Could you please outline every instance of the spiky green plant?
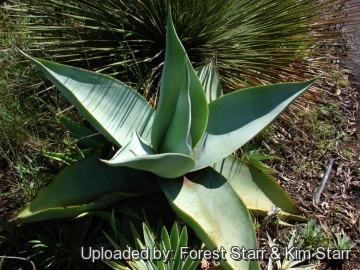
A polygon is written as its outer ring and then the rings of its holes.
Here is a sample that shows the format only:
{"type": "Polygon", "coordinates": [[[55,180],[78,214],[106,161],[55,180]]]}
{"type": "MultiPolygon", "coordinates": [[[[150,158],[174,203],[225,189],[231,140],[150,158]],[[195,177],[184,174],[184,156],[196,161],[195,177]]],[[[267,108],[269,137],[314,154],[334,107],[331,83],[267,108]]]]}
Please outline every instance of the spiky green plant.
{"type": "MultiPolygon", "coordinates": [[[[345,43],[342,34],[331,25],[341,26],[346,19],[347,12],[352,13],[344,7],[345,0],[316,1],[310,0],[301,1],[291,0],[276,1],[266,0],[255,1],[241,0],[208,1],[172,0],[175,27],[192,63],[197,67],[202,65],[216,53],[218,60],[218,68],[225,92],[249,86],[309,78],[323,69],[327,62],[323,60],[331,50],[330,46],[324,50],[324,46],[330,42],[345,43]]],[[[34,43],[29,49],[33,55],[36,52],[57,61],[109,74],[129,83],[150,98],[157,86],[163,65],[165,53],[166,0],[123,1],[119,0],[71,0],[58,0],[50,1],[28,0],[19,1],[13,0],[7,4],[13,15],[26,17],[26,23],[19,26],[18,31],[26,34],[34,43]]]]}
{"type": "MultiPolygon", "coordinates": [[[[13,215],[13,220],[19,222],[29,222],[62,217],[72,217],[110,205],[119,200],[154,193],[163,192],[175,213],[191,227],[208,248],[229,250],[233,245],[255,250],[256,240],[253,225],[248,210],[265,214],[275,205],[283,210],[281,214],[289,218],[299,218],[300,211],[278,184],[264,172],[230,155],[272,122],[293,101],[314,83],[316,79],[298,83],[288,83],[254,87],[223,95],[216,68],[207,65],[195,71],[175,31],[169,8],[167,20],[165,61],[161,79],[159,105],[155,111],[142,96],[128,86],[108,76],[31,57],[25,54],[55,85],[96,129],[115,145],[122,148],[109,160],[88,157],[66,168],[54,177],[53,181],[38,193],[34,200],[13,215]]],[[[219,262],[227,269],[259,269],[259,262],[228,258],[219,262]]]]}
{"type": "Polygon", "coordinates": [[[188,234],[186,226],[182,227],[182,230],[178,223],[174,223],[171,230],[170,235],[165,226],[158,226],[159,236],[155,232],[151,230],[149,224],[143,223],[143,239],[133,226],[133,237],[135,238],[136,248],[132,247],[123,235],[119,233],[114,225],[113,229],[115,233],[115,238],[110,237],[109,235],[105,233],[106,236],[112,244],[117,250],[124,250],[129,248],[139,250],[144,250],[146,247],[150,249],[156,248],[157,250],[166,251],[167,259],[163,256],[159,257],[158,254],[155,258],[153,252],[149,252],[149,260],[139,259],[141,260],[131,260],[125,262],[131,267],[130,268],[126,267],[123,263],[119,262],[106,260],[105,262],[114,269],[123,270],[135,269],[140,270],[157,270],[162,269],[171,270],[175,269],[190,270],[196,270],[201,260],[194,260],[187,256],[185,260],[181,250],[181,249],[186,247],[191,250],[188,246],[188,234]]]}
{"type": "MultiPolygon", "coordinates": [[[[276,270],[316,270],[319,265],[319,263],[315,263],[304,264],[305,260],[307,259],[301,258],[294,258],[296,257],[296,255],[288,255],[287,257],[282,260],[275,260],[276,266],[277,266],[276,270]],[[298,264],[302,264],[301,266],[297,266],[298,264]]],[[[295,250],[303,248],[303,242],[296,242],[296,238],[298,238],[298,233],[297,231],[293,229],[290,233],[290,237],[289,237],[287,245],[287,249],[295,248],[295,250]]],[[[271,249],[276,246],[275,240],[271,239],[271,238],[267,232],[267,235],[268,241],[267,241],[270,248],[271,249]]],[[[273,260],[270,256],[269,260],[267,270],[273,270],[272,264],[273,260]]],[[[311,259],[311,257],[308,259],[307,260],[311,259]]]]}

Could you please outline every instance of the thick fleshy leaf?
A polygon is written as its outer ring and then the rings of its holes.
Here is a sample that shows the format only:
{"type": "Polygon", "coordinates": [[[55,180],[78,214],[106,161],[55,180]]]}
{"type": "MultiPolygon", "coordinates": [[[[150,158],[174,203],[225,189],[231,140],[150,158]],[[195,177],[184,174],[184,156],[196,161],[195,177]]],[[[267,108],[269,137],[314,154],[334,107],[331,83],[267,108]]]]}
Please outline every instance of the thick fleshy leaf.
{"type": "Polygon", "coordinates": [[[136,170],[125,167],[110,167],[95,158],[88,158],[67,167],[54,177],[51,183],[41,189],[34,199],[30,203],[13,215],[13,219],[18,222],[31,222],[56,218],[61,218],[74,217],[84,212],[95,210],[108,206],[122,199],[158,191],[159,186],[155,179],[155,175],[149,172],[136,170]]]}
{"type": "Polygon", "coordinates": [[[76,108],[99,132],[105,136],[112,142],[118,146],[125,145],[130,141],[133,130],[135,130],[143,137],[145,141],[150,142],[151,129],[154,111],[145,99],[133,89],[109,76],[84,70],[39,59],[32,58],[24,53],[23,53],[28,59],[38,67],[76,108]]]}
{"type": "Polygon", "coordinates": [[[189,71],[190,83],[189,87],[191,104],[191,126],[190,130],[192,141],[192,149],[198,144],[202,137],[205,131],[208,122],[209,110],[204,91],[200,82],[187,56],[186,55],[187,65],[189,71]]]}
{"type": "MultiPolygon", "coordinates": [[[[151,133],[151,139],[152,145],[156,152],[159,152],[162,144],[165,138],[169,128],[174,118],[180,93],[187,75],[185,71],[187,66],[188,72],[188,81],[191,111],[191,122],[190,131],[192,142],[192,148],[198,143],[206,128],[208,115],[208,108],[204,92],[200,82],[187,56],[186,52],[177,35],[172,20],[170,7],[168,10],[166,37],[166,42],[165,59],[161,79],[159,103],[157,108],[151,133]]],[[[184,124],[181,128],[186,129],[188,125],[184,124]]]]}
{"type": "Polygon", "coordinates": [[[192,155],[196,162],[196,164],[192,171],[200,169],[213,164],[221,160],[231,154],[265,128],[300,95],[314,83],[316,79],[299,83],[287,83],[261,86],[249,88],[230,93],[219,98],[209,104],[209,117],[207,129],[198,145],[193,151],[192,155]]]}
{"type": "Polygon", "coordinates": [[[174,115],[171,123],[170,124],[165,137],[161,145],[160,149],[160,153],[181,153],[187,155],[191,155],[192,145],[192,138],[190,133],[191,121],[191,106],[189,92],[189,74],[187,64],[185,60],[185,75],[183,83],[178,98],[174,115]]]}
{"type": "Polygon", "coordinates": [[[109,161],[102,161],[112,167],[124,166],[140,170],[148,171],[165,178],[175,178],[185,174],[187,172],[195,165],[195,161],[190,157],[186,155],[174,153],[168,153],[164,154],[160,154],[139,156],[130,157],[125,160],[115,161],[117,160],[109,161]]]}
{"type": "Polygon", "coordinates": [[[195,164],[195,161],[189,156],[182,154],[174,153],[156,154],[153,149],[142,140],[135,131],[131,141],[124,147],[117,152],[111,160],[101,160],[110,166],[125,166],[136,169],[148,171],[165,178],[173,178],[181,176],[188,172],[195,164]]]}
{"type": "Polygon", "coordinates": [[[79,142],[88,147],[93,149],[98,148],[103,141],[101,137],[97,134],[89,129],[69,119],[63,117],[59,119],[61,120],[61,122],[65,125],[71,134],[76,137],[79,141],[79,142]]]}
{"type": "Polygon", "coordinates": [[[202,67],[196,70],[197,76],[198,76],[201,83],[205,92],[206,98],[208,103],[212,102],[218,98],[223,95],[222,88],[218,73],[216,66],[217,66],[216,61],[216,57],[213,57],[210,64],[202,67]]]}
{"type": "Polygon", "coordinates": [[[268,212],[272,210],[274,206],[281,208],[281,211],[277,215],[290,219],[303,220],[304,218],[300,216],[301,212],[292,200],[276,181],[264,172],[232,156],[230,156],[214,164],[213,168],[224,176],[228,181],[237,195],[242,199],[248,209],[252,212],[263,215],[267,215],[268,212]]]}
{"type": "Polygon", "coordinates": [[[236,246],[243,247],[247,250],[257,248],[256,239],[254,229],[250,215],[245,205],[233,190],[231,186],[223,176],[210,167],[193,173],[188,174],[184,177],[170,181],[159,178],[158,181],[161,187],[178,216],[192,228],[200,239],[203,241],[208,249],[221,249],[222,246],[227,252],[226,257],[227,261],[219,261],[225,269],[259,269],[259,261],[233,260],[230,256],[231,247],[236,246]]]}

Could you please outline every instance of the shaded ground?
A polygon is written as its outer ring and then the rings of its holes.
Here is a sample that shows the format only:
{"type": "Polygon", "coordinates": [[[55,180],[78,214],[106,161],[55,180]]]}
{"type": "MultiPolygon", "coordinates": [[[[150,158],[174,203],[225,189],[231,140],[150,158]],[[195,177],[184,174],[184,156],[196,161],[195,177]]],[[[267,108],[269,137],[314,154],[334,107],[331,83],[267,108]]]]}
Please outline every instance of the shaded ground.
{"type": "Polygon", "coordinates": [[[0,172],[0,194],[2,194],[0,198],[0,217],[2,217],[6,215],[14,209],[14,205],[11,202],[11,201],[7,195],[8,194],[11,192],[10,183],[4,179],[6,178],[2,172],[0,172]]]}

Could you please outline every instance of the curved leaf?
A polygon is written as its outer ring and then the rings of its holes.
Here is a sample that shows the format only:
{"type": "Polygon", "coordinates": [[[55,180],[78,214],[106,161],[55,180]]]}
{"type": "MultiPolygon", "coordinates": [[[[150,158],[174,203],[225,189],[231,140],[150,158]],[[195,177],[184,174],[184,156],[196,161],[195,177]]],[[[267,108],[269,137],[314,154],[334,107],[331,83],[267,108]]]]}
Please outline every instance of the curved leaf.
{"type": "Polygon", "coordinates": [[[219,98],[209,104],[209,117],[207,129],[198,145],[193,151],[192,156],[196,160],[196,164],[192,171],[197,170],[215,163],[231,154],[265,128],[300,95],[314,83],[316,79],[299,83],[287,83],[261,86],[249,88],[230,93],[219,98]]]}
{"type": "Polygon", "coordinates": [[[208,103],[212,102],[218,98],[223,95],[222,88],[218,73],[216,66],[216,59],[215,55],[212,59],[210,64],[202,67],[196,70],[197,76],[198,76],[201,83],[205,92],[206,98],[208,103]]]}
{"type": "Polygon", "coordinates": [[[205,169],[189,174],[182,178],[174,179],[171,181],[164,179],[158,178],[159,183],[170,203],[180,218],[190,226],[209,249],[221,249],[222,246],[227,252],[226,257],[227,261],[223,260],[219,261],[225,269],[260,269],[258,261],[235,260],[230,257],[231,247],[236,246],[243,247],[247,250],[257,248],[256,238],[253,225],[248,211],[246,207],[223,176],[210,167],[205,169]]]}
{"type": "Polygon", "coordinates": [[[139,137],[135,131],[131,141],[124,147],[117,152],[111,160],[101,160],[110,166],[125,166],[136,169],[148,171],[165,178],[173,178],[181,176],[188,172],[195,164],[195,161],[189,156],[182,154],[175,153],[155,154],[154,150],[139,137]]]}
{"type": "Polygon", "coordinates": [[[154,111],[144,98],[134,90],[128,86],[114,79],[109,76],[84,70],[39,59],[32,58],[26,54],[22,52],[27,58],[39,68],[75,107],[99,132],[105,136],[112,142],[118,146],[125,145],[130,141],[133,130],[135,130],[148,142],[150,142],[150,131],[152,123],[154,111]]]}
{"type": "Polygon", "coordinates": [[[181,153],[187,155],[191,155],[192,145],[192,138],[190,133],[191,121],[191,106],[189,92],[189,74],[187,65],[185,62],[185,71],[186,75],[184,79],[183,84],[181,88],[177,102],[176,107],[172,121],[169,126],[165,137],[161,145],[160,149],[160,153],[181,153]]]}
{"type": "Polygon", "coordinates": [[[102,161],[112,167],[120,166],[124,166],[140,170],[148,171],[165,178],[175,178],[185,174],[187,172],[195,165],[195,161],[190,157],[186,155],[173,153],[168,153],[162,154],[129,157],[125,160],[117,161],[102,161]]]}
{"type": "Polygon", "coordinates": [[[305,220],[300,216],[301,212],[292,200],[276,181],[264,172],[232,156],[230,156],[214,164],[213,168],[224,176],[232,187],[235,192],[243,201],[248,209],[253,212],[263,215],[265,215],[272,210],[273,206],[279,207],[282,211],[277,214],[286,218],[298,220],[305,220]]]}
{"type": "Polygon", "coordinates": [[[154,175],[148,172],[135,170],[125,167],[110,167],[95,158],[88,158],[67,167],[54,177],[51,183],[41,189],[34,199],[30,203],[13,215],[13,219],[17,222],[31,222],[49,219],[58,218],[74,217],[82,213],[108,206],[117,201],[122,199],[158,191],[159,187],[154,175]]]}
{"type": "Polygon", "coordinates": [[[97,148],[104,142],[102,138],[97,134],[84,126],[80,125],[77,123],[69,119],[62,117],[61,116],[60,120],[67,128],[72,135],[76,137],[79,141],[79,142],[88,147],[93,149],[97,148]]]}
{"type": "MultiPolygon", "coordinates": [[[[159,103],[157,108],[151,133],[151,139],[152,145],[156,152],[159,152],[163,141],[173,120],[177,106],[179,95],[187,75],[184,69],[188,69],[188,83],[190,99],[191,113],[191,124],[190,131],[192,142],[192,148],[198,143],[206,128],[208,115],[208,108],[204,92],[200,82],[187,56],[186,52],[177,35],[172,20],[170,7],[168,10],[166,37],[165,59],[161,79],[159,103]]],[[[187,128],[187,126],[183,126],[182,128],[187,128]]]]}

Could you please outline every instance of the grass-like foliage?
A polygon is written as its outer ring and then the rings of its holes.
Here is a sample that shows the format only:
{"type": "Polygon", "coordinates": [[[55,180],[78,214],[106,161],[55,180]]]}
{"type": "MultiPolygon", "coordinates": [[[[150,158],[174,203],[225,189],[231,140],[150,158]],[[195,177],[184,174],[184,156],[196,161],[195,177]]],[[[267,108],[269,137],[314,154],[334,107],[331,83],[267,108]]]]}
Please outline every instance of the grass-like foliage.
{"type": "MultiPolygon", "coordinates": [[[[331,46],[326,46],[335,42],[343,44],[342,36],[334,25],[342,25],[346,12],[342,7],[345,1],[334,0],[328,1],[296,1],[292,0],[276,1],[263,0],[259,1],[229,0],[220,1],[214,0],[205,1],[175,0],[171,1],[175,28],[191,62],[197,67],[203,64],[216,53],[218,60],[218,67],[225,92],[255,85],[293,80],[301,80],[312,77],[326,66],[324,47],[330,54],[331,46]]],[[[58,0],[50,1],[26,0],[24,1],[9,1],[8,8],[14,16],[26,18],[24,24],[20,25],[16,32],[26,34],[33,45],[28,48],[33,56],[36,51],[43,57],[48,57],[57,61],[96,71],[111,74],[135,87],[150,99],[159,81],[165,54],[166,0],[129,1],[101,0],[90,1],[84,0],[63,1],[58,0]]]]}

